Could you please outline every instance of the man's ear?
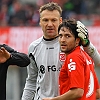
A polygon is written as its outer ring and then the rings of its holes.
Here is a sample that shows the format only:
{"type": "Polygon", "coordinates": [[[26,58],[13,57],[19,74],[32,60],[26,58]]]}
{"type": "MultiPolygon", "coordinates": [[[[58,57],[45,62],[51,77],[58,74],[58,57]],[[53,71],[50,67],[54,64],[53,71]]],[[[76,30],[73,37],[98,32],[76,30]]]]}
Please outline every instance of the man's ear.
{"type": "Polygon", "coordinates": [[[81,39],[80,38],[76,38],[76,46],[79,46],[80,44],[81,39]]]}
{"type": "Polygon", "coordinates": [[[62,17],[60,17],[60,25],[62,22],[62,17]]]}

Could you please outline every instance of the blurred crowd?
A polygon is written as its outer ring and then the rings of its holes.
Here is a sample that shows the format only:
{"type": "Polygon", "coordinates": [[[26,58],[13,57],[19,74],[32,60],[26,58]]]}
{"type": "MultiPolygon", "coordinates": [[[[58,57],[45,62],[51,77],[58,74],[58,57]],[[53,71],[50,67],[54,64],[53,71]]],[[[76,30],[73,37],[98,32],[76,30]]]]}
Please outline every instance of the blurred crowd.
{"type": "Polygon", "coordinates": [[[63,11],[62,15],[63,19],[67,17],[72,17],[77,19],[81,21],[87,26],[100,26],[100,0],[36,0],[36,2],[34,3],[22,3],[21,0],[0,0],[0,26],[38,26],[39,20],[39,13],[38,11],[39,7],[45,3],[53,1],[54,2],[56,2],[62,7],[63,11]]]}

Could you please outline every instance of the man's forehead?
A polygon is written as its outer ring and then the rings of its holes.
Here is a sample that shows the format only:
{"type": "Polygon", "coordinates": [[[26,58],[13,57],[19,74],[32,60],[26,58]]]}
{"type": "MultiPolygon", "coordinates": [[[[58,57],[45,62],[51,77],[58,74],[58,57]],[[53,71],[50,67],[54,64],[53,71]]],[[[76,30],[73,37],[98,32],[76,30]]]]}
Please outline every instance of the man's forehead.
{"type": "Polygon", "coordinates": [[[67,27],[63,26],[63,28],[62,26],[60,30],[65,32],[69,30],[69,27],[67,27]]]}
{"type": "Polygon", "coordinates": [[[51,11],[47,10],[45,10],[41,12],[40,15],[41,17],[45,16],[49,16],[54,17],[55,16],[59,17],[60,15],[60,13],[56,10],[51,11]]]}

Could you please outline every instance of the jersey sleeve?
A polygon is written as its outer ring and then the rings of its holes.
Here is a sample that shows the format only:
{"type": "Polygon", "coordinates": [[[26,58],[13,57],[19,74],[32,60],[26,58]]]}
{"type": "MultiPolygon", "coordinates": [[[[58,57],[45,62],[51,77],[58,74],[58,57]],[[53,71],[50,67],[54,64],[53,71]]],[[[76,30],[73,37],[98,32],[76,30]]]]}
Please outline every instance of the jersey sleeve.
{"type": "Polygon", "coordinates": [[[93,44],[90,42],[89,46],[85,47],[84,48],[84,49],[92,58],[93,59],[96,66],[100,66],[100,54],[99,53],[93,44]]]}
{"type": "Polygon", "coordinates": [[[16,65],[21,67],[25,67],[29,65],[30,61],[30,60],[27,54],[23,53],[17,51],[5,44],[1,45],[11,54],[11,56],[7,61],[6,63],[9,65],[16,65]]]}
{"type": "Polygon", "coordinates": [[[30,62],[32,62],[28,65],[30,66],[27,66],[27,70],[28,76],[26,80],[25,86],[23,92],[21,100],[31,100],[35,97],[36,87],[36,82],[38,73],[37,66],[36,62],[35,61],[34,55],[32,55],[32,52],[34,48],[32,45],[29,47],[29,52],[28,53],[30,58],[30,62]]]}

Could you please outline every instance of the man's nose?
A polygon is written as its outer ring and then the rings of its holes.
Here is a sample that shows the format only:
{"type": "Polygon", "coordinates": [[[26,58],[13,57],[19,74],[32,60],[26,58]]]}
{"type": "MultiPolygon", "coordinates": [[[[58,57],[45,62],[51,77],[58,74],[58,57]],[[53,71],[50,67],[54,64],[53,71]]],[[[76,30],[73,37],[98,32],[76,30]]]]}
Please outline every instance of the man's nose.
{"type": "Polygon", "coordinates": [[[66,41],[66,39],[63,35],[61,39],[62,43],[64,41],[66,41]]]}
{"type": "Polygon", "coordinates": [[[50,20],[48,23],[48,26],[52,26],[52,22],[50,20]]]}

